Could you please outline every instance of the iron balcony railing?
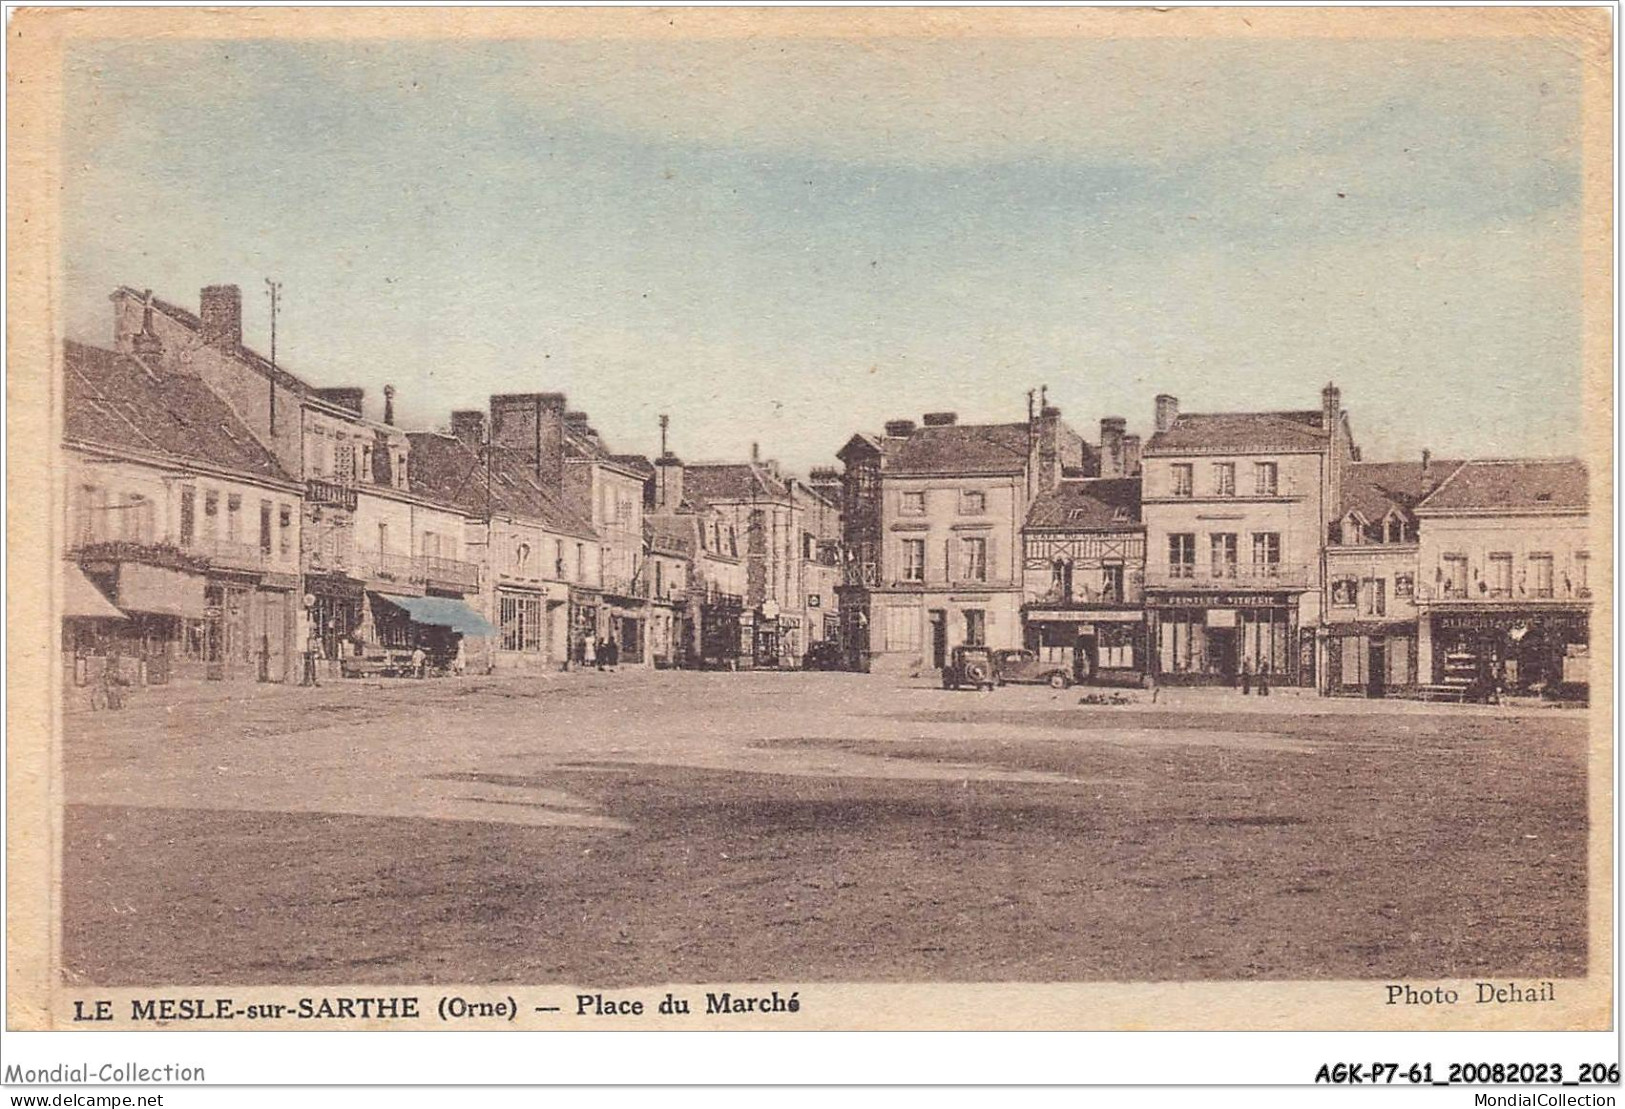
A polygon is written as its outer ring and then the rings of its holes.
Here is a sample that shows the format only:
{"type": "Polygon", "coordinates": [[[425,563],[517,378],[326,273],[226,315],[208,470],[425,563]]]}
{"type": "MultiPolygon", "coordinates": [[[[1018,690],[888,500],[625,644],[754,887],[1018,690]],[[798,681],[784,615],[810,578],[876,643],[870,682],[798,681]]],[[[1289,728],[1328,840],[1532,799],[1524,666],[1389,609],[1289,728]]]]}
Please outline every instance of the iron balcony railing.
{"type": "Polygon", "coordinates": [[[470,591],[477,591],[479,587],[479,567],[476,563],[440,556],[421,556],[425,580],[470,591]]]}
{"type": "Polygon", "coordinates": [[[1528,587],[1507,589],[1488,587],[1460,587],[1448,582],[1434,583],[1417,583],[1415,590],[1415,601],[1426,603],[1453,602],[1468,602],[1501,605],[1513,605],[1535,601],[1589,600],[1592,592],[1588,587],[1559,582],[1546,588],[1528,587]]]}
{"type": "Polygon", "coordinates": [[[1309,565],[1300,563],[1169,563],[1149,565],[1146,570],[1145,586],[1157,588],[1252,589],[1308,589],[1314,581],[1309,565]]]}
{"type": "Polygon", "coordinates": [[[352,511],[356,509],[358,501],[358,491],[354,485],[316,478],[310,478],[306,484],[306,502],[317,505],[342,508],[352,511]]]}

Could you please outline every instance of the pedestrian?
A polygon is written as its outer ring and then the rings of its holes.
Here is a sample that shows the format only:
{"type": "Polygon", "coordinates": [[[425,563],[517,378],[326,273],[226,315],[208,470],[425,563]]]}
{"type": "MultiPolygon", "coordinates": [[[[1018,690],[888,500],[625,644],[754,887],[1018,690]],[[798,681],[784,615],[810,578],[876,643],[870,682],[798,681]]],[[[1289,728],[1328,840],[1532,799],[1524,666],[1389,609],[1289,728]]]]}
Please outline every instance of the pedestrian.
{"type": "Polygon", "coordinates": [[[425,677],[426,669],[427,655],[420,643],[414,647],[411,657],[411,665],[416,678],[421,679],[425,677]]]}
{"type": "Polygon", "coordinates": [[[619,646],[613,635],[607,642],[605,646],[606,664],[613,673],[619,662],[619,646]]]}
{"type": "Polygon", "coordinates": [[[459,636],[457,643],[457,647],[452,666],[454,675],[460,678],[465,675],[466,665],[465,640],[459,636]]]}
{"type": "Polygon", "coordinates": [[[1154,673],[1148,670],[1145,675],[1144,683],[1145,687],[1150,691],[1152,704],[1156,704],[1160,693],[1160,686],[1154,673]]]}
{"type": "Polygon", "coordinates": [[[1268,680],[1269,670],[1268,666],[1261,666],[1258,675],[1258,694],[1261,698],[1269,696],[1269,684],[1268,680]]]}
{"type": "Polygon", "coordinates": [[[1244,660],[1241,672],[1241,690],[1243,695],[1248,695],[1251,693],[1252,681],[1252,671],[1250,662],[1244,660]]]}
{"type": "Polygon", "coordinates": [[[596,667],[599,671],[603,669],[602,655],[598,649],[596,641],[589,637],[584,640],[584,664],[588,667],[596,667]]]}

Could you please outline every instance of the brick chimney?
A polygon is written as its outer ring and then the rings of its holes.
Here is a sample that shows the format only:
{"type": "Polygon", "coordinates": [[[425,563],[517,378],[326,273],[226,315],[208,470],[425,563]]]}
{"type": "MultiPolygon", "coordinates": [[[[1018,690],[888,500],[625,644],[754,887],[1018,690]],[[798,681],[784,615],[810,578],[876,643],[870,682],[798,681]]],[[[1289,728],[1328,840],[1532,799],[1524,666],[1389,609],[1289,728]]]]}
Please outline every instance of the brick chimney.
{"type": "Polygon", "coordinates": [[[392,384],[386,384],[383,388],[384,404],[383,423],[390,426],[394,426],[394,405],[395,389],[392,384]]]}
{"type": "Polygon", "coordinates": [[[1037,477],[1036,490],[1041,493],[1054,489],[1060,483],[1062,468],[1059,453],[1059,428],[1061,413],[1060,408],[1046,405],[1040,409],[1037,421],[1036,448],[1037,462],[1037,477]]]}
{"type": "Polygon", "coordinates": [[[242,318],[241,293],[238,285],[208,285],[201,290],[200,301],[201,339],[208,345],[227,351],[236,351],[242,344],[242,318]]]}
{"type": "Polygon", "coordinates": [[[363,416],[364,390],[358,387],[327,387],[312,390],[313,395],[322,400],[345,410],[358,417],[363,416]]]}
{"type": "Polygon", "coordinates": [[[472,450],[477,450],[485,444],[485,412],[478,410],[458,410],[451,413],[451,434],[472,450]]]}
{"type": "Polygon", "coordinates": [[[684,495],[684,464],[678,456],[668,451],[655,460],[655,507],[662,511],[675,511],[682,503],[684,495]]]}
{"type": "Polygon", "coordinates": [[[957,412],[933,412],[924,414],[922,420],[924,427],[933,427],[954,426],[957,422],[957,412]]]}
{"type": "Polygon", "coordinates": [[[1122,417],[1105,417],[1100,420],[1100,477],[1120,477],[1125,475],[1123,448],[1123,442],[1126,429],[1126,419],[1122,417]]]}
{"type": "Polygon", "coordinates": [[[842,478],[840,470],[832,467],[816,467],[809,471],[808,486],[837,506],[841,503],[842,491],[842,478]]]}
{"type": "Polygon", "coordinates": [[[1155,399],[1154,429],[1158,432],[1165,432],[1171,428],[1178,414],[1179,404],[1177,397],[1169,394],[1160,394],[1155,399]]]}
{"type": "Polygon", "coordinates": [[[1141,471],[1141,457],[1142,443],[1141,436],[1137,434],[1124,434],[1122,441],[1122,476],[1129,477],[1138,476],[1141,471]]]}
{"type": "Polygon", "coordinates": [[[906,438],[912,435],[916,429],[914,421],[907,419],[895,419],[884,423],[884,433],[887,437],[906,438]]]}
{"type": "MultiPolygon", "coordinates": [[[[491,442],[530,464],[544,488],[554,492],[562,491],[564,468],[564,438],[566,397],[561,393],[495,394],[490,398],[491,442]]],[[[584,421],[586,416],[576,413],[584,421]]]]}

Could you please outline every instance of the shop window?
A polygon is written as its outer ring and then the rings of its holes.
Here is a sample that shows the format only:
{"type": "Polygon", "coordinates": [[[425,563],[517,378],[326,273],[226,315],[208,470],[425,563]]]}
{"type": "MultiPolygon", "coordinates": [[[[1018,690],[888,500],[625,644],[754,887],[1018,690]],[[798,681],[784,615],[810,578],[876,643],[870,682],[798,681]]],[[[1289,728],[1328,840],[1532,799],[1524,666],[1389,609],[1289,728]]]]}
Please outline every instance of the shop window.
{"type": "Polygon", "coordinates": [[[1492,597],[1508,597],[1512,595],[1513,578],[1512,573],[1512,554],[1508,552],[1494,552],[1488,555],[1488,591],[1492,597]]]}
{"type": "Polygon", "coordinates": [[[987,559],[987,539],[980,537],[969,537],[961,539],[961,580],[977,582],[986,581],[988,572],[987,559]]]}
{"type": "Polygon", "coordinates": [[[925,577],[925,541],[921,539],[904,539],[902,543],[903,565],[903,580],[910,582],[923,582],[925,577]]]}
{"type": "Polygon", "coordinates": [[[1134,643],[1136,629],[1134,625],[1124,624],[1104,624],[1099,626],[1097,641],[1098,666],[1107,669],[1131,669],[1136,665],[1134,643]]]}
{"type": "Polygon", "coordinates": [[[184,548],[189,548],[194,544],[196,524],[195,516],[196,508],[196,490],[194,486],[182,486],[181,491],[180,502],[179,545],[184,548]]]}
{"type": "Polygon", "coordinates": [[[1238,536],[1233,533],[1214,533],[1210,535],[1211,571],[1213,578],[1235,578],[1237,573],[1238,536]]]}
{"type": "Polygon", "coordinates": [[[1188,463],[1176,463],[1171,465],[1171,487],[1172,495],[1178,497],[1191,497],[1193,493],[1193,465],[1188,463]]]}
{"type": "Polygon", "coordinates": [[[1194,578],[1196,556],[1195,551],[1195,533],[1172,533],[1168,535],[1169,545],[1169,575],[1173,578],[1194,578]]]}
{"type": "Polygon", "coordinates": [[[1333,580],[1331,584],[1331,605],[1341,607],[1351,607],[1356,604],[1357,580],[1351,577],[1341,577],[1333,580]]]}
{"type": "Polygon", "coordinates": [[[503,594],[499,598],[499,611],[502,640],[503,651],[538,653],[543,649],[543,604],[541,598],[503,594]]]}
{"type": "Polygon", "coordinates": [[[1529,574],[1531,584],[1530,593],[1536,597],[1548,598],[1554,596],[1553,558],[1550,553],[1533,553],[1528,556],[1529,574]]]}
{"type": "Polygon", "coordinates": [[[915,516],[924,515],[926,510],[924,491],[906,491],[901,494],[899,510],[901,515],[915,516]]]}
{"type": "Polygon", "coordinates": [[[1275,496],[1278,492],[1278,465],[1274,462],[1256,462],[1254,468],[1255,494],[1261,496],[1275,496]]]}
{"type": "Polygon", "coordinates": [[[1213,464],[1214,492],[1215,496],[1228,497],[1234,496],[1236,492],[1236,467],[1234,462],[1221,462],[1213,464]]]}

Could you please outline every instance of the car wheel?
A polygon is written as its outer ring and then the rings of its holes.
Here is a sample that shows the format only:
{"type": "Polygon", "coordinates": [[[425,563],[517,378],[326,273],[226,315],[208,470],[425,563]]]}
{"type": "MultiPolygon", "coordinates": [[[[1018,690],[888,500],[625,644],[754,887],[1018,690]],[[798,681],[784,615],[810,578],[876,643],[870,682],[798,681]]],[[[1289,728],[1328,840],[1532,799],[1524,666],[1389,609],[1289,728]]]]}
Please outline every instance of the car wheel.
{"type": "Polygon", "coordinates": [[[1058,671],[1051,674],[1048,679],[1049,687],[1059,690],[1064,690],[1069,687],[1070,681],[1066,674],[1058,671]]]}

